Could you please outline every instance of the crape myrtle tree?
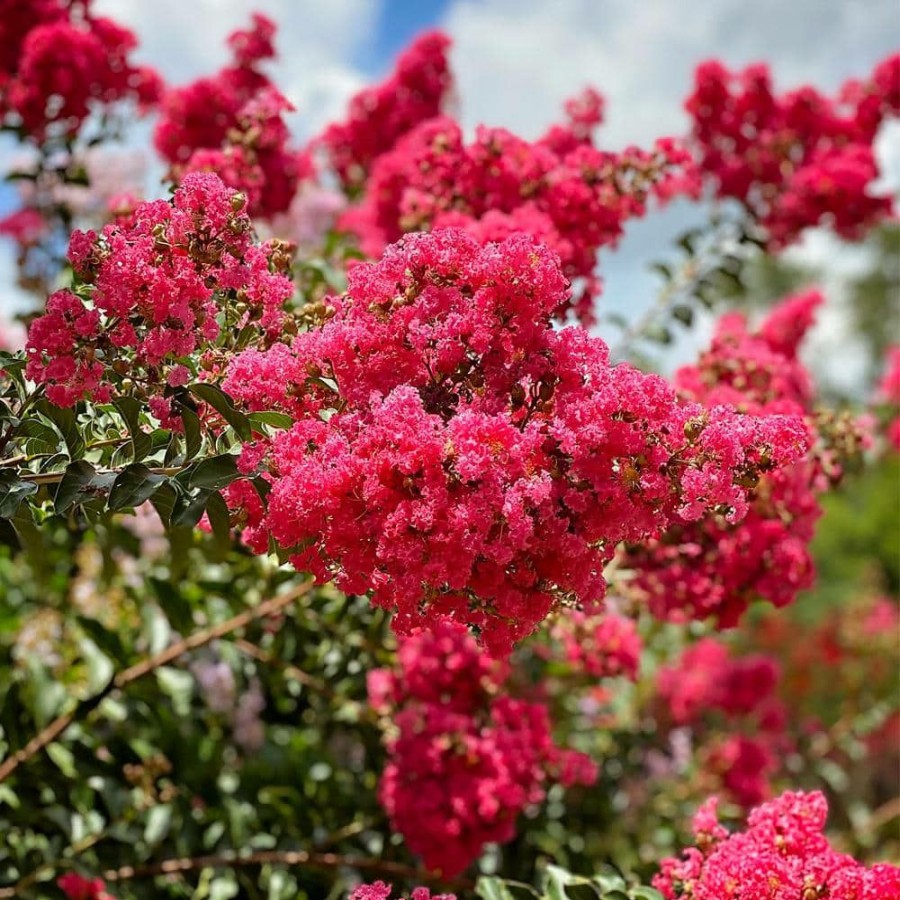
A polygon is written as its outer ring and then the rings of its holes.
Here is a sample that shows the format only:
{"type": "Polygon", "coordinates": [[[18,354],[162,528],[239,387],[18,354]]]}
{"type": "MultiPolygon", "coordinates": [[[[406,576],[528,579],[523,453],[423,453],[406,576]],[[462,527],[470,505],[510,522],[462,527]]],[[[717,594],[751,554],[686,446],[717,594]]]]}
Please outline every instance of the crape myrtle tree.
{"type": "Polygon", "coordinates": [[[613,152],[596,142],[605,100],[587,87],[537,141],[485,124],[466,135],[450,113],[449,38],[434,31],[414,41],[386,80],[352,97],[345,115],[303,146],[284,123],[291,106],[268,76],[277,27],[261,14],[228,38],[229,64],[187,85],[169,85],[138,61],[137,37],[81,0],[0,2],[0,118],[19,148],[7,172],[21,205],[0,223],[34,303],[0,333],[0,898],[247,898],[436,896],[851,900],[900,898],[896,804],[898,575],[895,555],[900,356],[888,349],[866,399],[839,408],[824,405],[801,349],[827,298],[808,283],[751,314],[736,308],[752,267],[770,266],[811,227],[879,246],[881,261],[897,241],[872,146],[885,120],[900,113],[900,55],[827,95],[810,86],[781,90],[763,63],[735,72],[716,60],[699,65],[689,98],[690,132],[613,152]],[[597,253],[613,251],[629,222],[680,196],[708,211],[708,225],[686,232],[658,270],[665,281],[649,313],[632,322],[606,316],[597,253]],[[669,380],[631,363],[718,304],[719,317],[708,346],[669,380]],[[166,181],[148,193],[135,155],[114,143],[136,116],[147,114],[166,181]],[[819,566],[829,571],[830,602],[809,603],[819,566]]]}

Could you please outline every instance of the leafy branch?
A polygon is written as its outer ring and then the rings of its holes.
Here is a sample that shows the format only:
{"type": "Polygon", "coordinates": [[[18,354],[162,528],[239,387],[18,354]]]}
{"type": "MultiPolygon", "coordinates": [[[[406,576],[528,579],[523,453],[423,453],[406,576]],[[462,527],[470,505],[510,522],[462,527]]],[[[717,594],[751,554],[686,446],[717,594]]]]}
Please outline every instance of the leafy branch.
{"type": "Polygon", "coordinates": [[[222,622],[196,632],[165,649],[117,673],[102,690],[91,696],[80,700],[69,712],[59,715],[23,747],[6,758],[0,765],[0,784],[20,767],[61,736],[76,721],[83,719],[99,706],[101,702],[116,691],[122,690],[139,679],[170,663],[184,654],[241,629],[253,621],[275,615],[307,593],[312,587],[312,582],[304,582],[282,595],[263,602],[222,622]]]}

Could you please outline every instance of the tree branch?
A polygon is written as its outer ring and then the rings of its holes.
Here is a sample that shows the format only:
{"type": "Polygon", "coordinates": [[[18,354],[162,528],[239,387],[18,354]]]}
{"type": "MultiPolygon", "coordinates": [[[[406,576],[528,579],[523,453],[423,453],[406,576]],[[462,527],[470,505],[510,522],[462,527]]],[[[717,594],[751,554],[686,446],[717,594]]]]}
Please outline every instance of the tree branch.
{"type": "Polygon", "coordinates": [[[51,722],[24,746],[0,763],[0,784],[21,766],[63,734],[74,721],[82,719],[94,709],[109,695],[176,659],[184,653],[194,650],[244,627],[252,621],[274,615],[307,593],[312,588],[312,581],[307,581],[281,596],[267,600],[221,623],[196,632],[172,645],[159,653],[147,658],[116,674],[104,688],[96,694],[78,702],[72,710],[59,716],[51,722]]]}

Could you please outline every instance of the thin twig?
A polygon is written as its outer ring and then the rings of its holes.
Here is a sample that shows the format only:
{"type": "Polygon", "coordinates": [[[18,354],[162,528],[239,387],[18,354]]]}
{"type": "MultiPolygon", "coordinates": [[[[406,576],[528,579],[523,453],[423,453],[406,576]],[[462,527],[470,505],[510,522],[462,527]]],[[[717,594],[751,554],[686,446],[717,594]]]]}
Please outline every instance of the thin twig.
{"type": "Polygon", "coordinates": [[[175,643],[159,653],[147,658],[116,674],[100,692],[77,703],[72,710],[57,717],[24,746],[0,763],[0,784],[20,766],[62,735],[74,721],[82,719],[100,704],[109,695],[174,660],[185,653],[203,646],[245,626],[255,620],[268,617],[278,612],[308,592],[312,586],[312,582],[304,582],[293,590],[281,596],[270,599],[244,611],[225,621],[197,632],[175,643]]]}
{"type": "MultiPolygon", "coordinates": [[[[27,455],[25,454],[0,460],[0,467],[8,467],[19,464],[31,462],[38,459],[54,455],[50,452],[27,455]]],[[[118,437],[91,442],[85,445],[85,449],[88,451],[110,446],[123,446],[128,443],[131,439],[130,437],[118,437]]]]}
{"type": "MultiPolygon", "coordinates": [[[[51,484],[60,482],[66,475],[65,471],[60,472],[44,473],[24,473],[19,476],[21,480],[39,484],[51,484]]],[[[176,475],[184,470],[185,466],[180,466],[176,467],[157,467],[148,469],[149,473],[169,476],[176,475]]],[[[118,475],[122,470],[117,469],[104,469],[95,471],[95,475],[118,475]]]]}

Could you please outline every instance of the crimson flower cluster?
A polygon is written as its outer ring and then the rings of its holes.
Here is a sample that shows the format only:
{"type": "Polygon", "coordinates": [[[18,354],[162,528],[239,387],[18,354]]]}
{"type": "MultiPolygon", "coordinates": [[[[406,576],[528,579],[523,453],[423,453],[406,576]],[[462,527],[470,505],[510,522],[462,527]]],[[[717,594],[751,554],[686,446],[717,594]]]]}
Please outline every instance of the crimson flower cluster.
{"type": "Polygon", "coordinates": [[[463,626],[443,621],[431,632],[424,632],[401,639],[396,671],[376,670],[369,674],[370,703],[378,711],[389,715],[397,733],[388,739],[389,759],[382,776],[379,794],[393,829],[402,834],[411,850],[421,856],[427,866],[450,876],[461,871],[479,856],[485,844],[512,840],[518,815],[528,806],[541,802],[548,781],[554,780],[568,786],[595,782],[597,767],[584,754],[562,750],[553,743],[548,709],[542,704],[500,695],[507,673],[506,665],[486,656],[463,626]]]}
{"type": "Polygon", "coordinates": [[[728,723],[727,735],[704,741],[703,753],[706,772],[715,775],[729,795],[744,806],[754,805],[770,794],[769,779],[776,769],[778,745],[783,742],[787,714],[776,693],[782,670],[771,656],[761,654],[733,657],[725,645],[708,637],[687,650],[674,665],[661,668],[657,676],[658,694],[667,711],[667,716],[674,725],[688,725],[701,736],[717,714],[728,723]],[[744,733],[736,729],[743,725],[744,733]]]}
{"type": "Polygon", "coordinates": [[[570,610],[554,624],[553,637],[561,643],[564,656],[569,665],[576,671],[595,678],[601,678],[622,676],[636,681],[639,667],[642,643],[634,620],[615,613],[591,614],[578,610],[570,610]]]}
{"type": "Polygon", "coordinates": [[[587,325],[593,318],[593,302],[601,288],[595,272],[597,249],[617,243],[627,220],[644,215],[650,195],[665,193],[690,157],[671,140],[661,139],[651,151],[630,147],[616,153],[596,149],[576,103],[571,104],[576,118],[568,127],[556,126],[544,138],[531,143],[501,128],[479,127],[472,143],[465,143],[460,125],[449,117],[436,117],[420,124],[374,162],[362,199],[344,214],[339,224],[357,235],[366,254],[377,256],[388,242],[397,240],[403,233],[442,227],[463,227],[482,242],[498,241],[514,233],[526,233],[552,248],[560,257],[566,278],[579,280],[580,290],[573,304],[580,320],[587,325]]]}
{"type": "MultiPolygon", "coordinates": [[[[255,322],[261,334],[278,332],[283,322],[283,305],[294,291],[291,279],[281,272],[290,266],[285,250],[278,242],[255,243],[244,197],[210,174],[189,174],[170,202],[159,200],[140,204],[127,219],[107,225],[101,232],[74,232],[68,254],[77,280],[75,290],[61,290],[49,297],[46,313],[31,324],[26,348],[28,378],[46,385],[49,400],[65,407],[85,398],[101,402],[111,399],[116,379],[126,376],[152,394],[187,383],[198,361],[188,356],[209,347],[220,333],[219,315],[227,309],[233,327],[255,322]]],[[[155,413],[168,406],[158,395],[155,413]]]]}
{"type": "Polygon", "coordinates": [[[823,833],[828,811],[826,799],[821,793],[787,792],[750,812],[745,831],[730,834],[718,822],[716,798],[711,798],[701,807],[694,819],[693,828],[697,846],[686,850],[680,859],[665,859],[653,883],[666,899],[687,898],[691,900],[779,900],[791,898],[832,898],[836,900],[895,900],[900,894],[900,868],[885,863],[867,867],[834,850],[823,833]]]}
{"type": "MultiPolygon", "coordinates": [[[[681,620],[715,617],[722,627],[734,626],[754,599],[764,599],[781,608],[793,601],[799,591],[811,586],[815,574],[809,547],[821,509],[816,496],[827,484],[825,473],[835,477],[840,468],[825,450],[820,460],[805,460],[766,475],[758,485],[746,517],[736,525],[713,513],[690,523],[677,523],[659,538],[627,550],[626,563],[636,574],[629,586],[660,619],[681,620]]],[[[750,330],[743,314],[730,312],[720,320],[710,348],[702,354],[697,364],[679,369],[674,382],[684,397],[706,404],[728,403],[749,417],[779,412],[807,416],[811,439],[816,435],[811,410],[813,390],[809,375],[796,353],[823,297],[812,291],[784,299],[755,332],[750,330]]]]}
{"type": "Polygon", "coordinates": [[[346,190],[354,191],[362,187],[375,160],[393,147],[400,138],[422,122],[440,115],[443,100],[453,83],[446,56],[451,40],[440,31],[430,31],[420,36],[399,56],[393,73],[383,83],[363,89],[350,100],[346,121],[331,123],[314,143],[326,148],[331,166],[346,190]]]}
{"type": "Polygon", "coordinates": [[[227,39],[233,55],[233,61],[214,75],[168,91],[163,100],[154,138],[157,150],[172,166],[170,174],[177,182],[193,171],[215,172],[231,187],[241,190],[248,196],[250,212],[254,216],[269,217],[287,210],[296,193],[299,182],[313,173],[309,155],[289,146],[290,134],[282,116],[294,109],[259,68],[259,63],[274,56],[275,25],[265,16],[254,14],[251,29],[233,32],[227,39]]]}
{"type": "Polygon", "coordinates": [[[883,118],[900,113],[900,53],[880,63],[868,80],[846,82],[836,98],[828,98],[808,85],[780,95],[774,92],[770,71],[763,63],[733,73],[718,61],[710,61],[697,68],[694,91],[685,104],[693,122],[692,135],[700,168],[711,181],[717,196],[740,200],[766,232],[771,249],[792,243],[807,226],[828,225],[845,238],[856,238],[891,212],[891,198],[875,196],[870,187],[879,175],[872,144],[883,118]]]}
{"type": "Polygon", "coordinates": [[[565,103],[566,124],[553,126],[541,139],[530,143],[501,128],[479,127],[473,142],[465,143],[460,125],[441,110],[452,81],[447,63],[448,37],[435,31],[424,35],[402,55],[394,73],[384,83],[360,93],[351,102],[346,122],[330,126],[314,144],[326,146],[332,166],[348,193],[358,200],[341,218],[339,225],[357,236],[366,255],[375,257],[405,233],[444,227],[462,227],[483,242],[499,241],[515,233],[526,233],[551,247],[560,256],[566,276],[581,283],[574,307],[584,324],[593,320],[593,301],[601,289],[595,271],[597,249],[618,242],[626,220],[643,215],[651,194],[664,198],[685,189],[686,170],[694,172],[688,152],[670,139],[661,139],[651,151],[630,147],[619,153],[601,151],[593,145],[593,132],[602,119],[603,98],[592,88],[565,103]]]}
{"type": "MultiPolygon", "coordinates": [[[[804,453],[807,439],[803,421],[791,416],[743,417],[729,408],[680,403],[665,380],[625,365],[611,366],[606,345],[580,328],[553,329],[550,317],[567,299],[566,283],[555,254],[522,234],[485,246],[463,230],[451,229],[408,236],[387,250],[379,263],[356,265],[349,273],[349,294],[329,301],[324,325],[299,334],[291,344],[242,353],[230,365],[224,388],[249,409],[281,409],[297,423],[274,439],[265,461],[272,484],[264,519],[253,523],[255,540],[267,533],[292,554],[294,565],[355,594],[373,591],[376,604],[398,611],[393,623],[401,633],[446,616],[476,627],[488,647],[501,654],[530,632],[561,600],[593,604],[604,595],[603,569],[621,540],[639,541],[676,520],[697,520],[711,507],[733,522],[747,513],[747,484],[804,453]]],[[[249,451],[254,465],[267,453],[256,446],[249,451]]]]}
{"type": "Polygon", "coordinates": [[[93,14],[90,0],[17,0],[3,4],[0,26],[0,121],[6,126],[18,127],[37,142],[43,141],[51,127],[61,136],[74,136],[93,109],[123,101],[134,101],[143,109],[157,104],[162,90],[162,82],[158,74],[150,68],[135,65],[129,58],[138,44],[134,34],[111,19],[93,14]]]}

